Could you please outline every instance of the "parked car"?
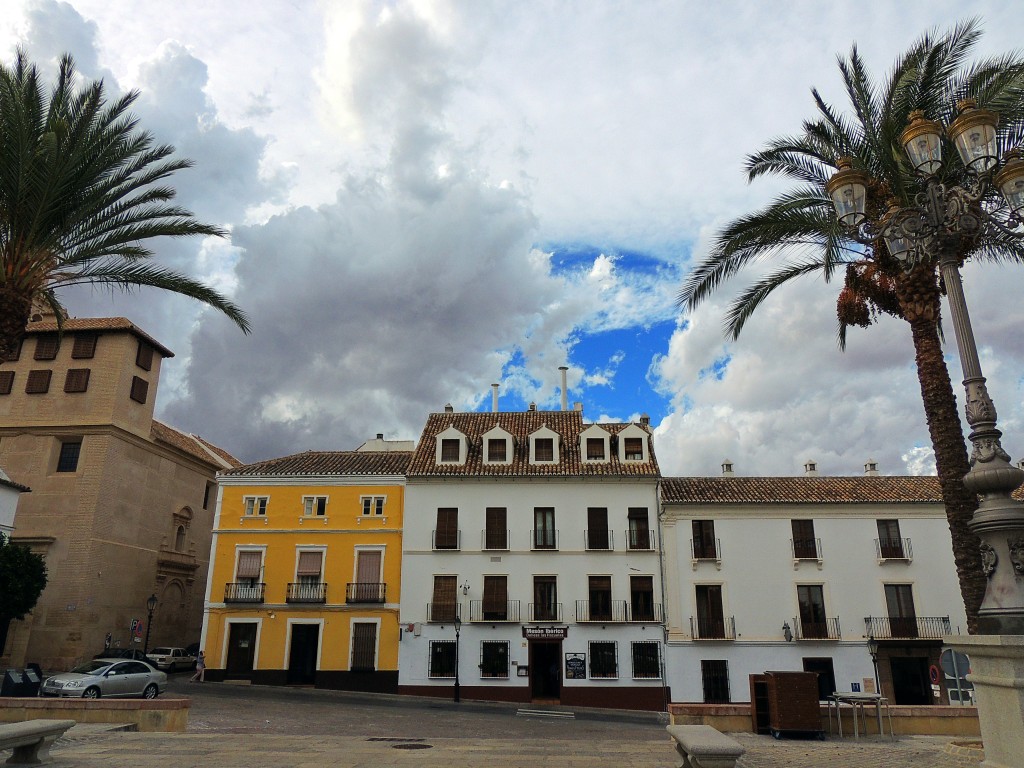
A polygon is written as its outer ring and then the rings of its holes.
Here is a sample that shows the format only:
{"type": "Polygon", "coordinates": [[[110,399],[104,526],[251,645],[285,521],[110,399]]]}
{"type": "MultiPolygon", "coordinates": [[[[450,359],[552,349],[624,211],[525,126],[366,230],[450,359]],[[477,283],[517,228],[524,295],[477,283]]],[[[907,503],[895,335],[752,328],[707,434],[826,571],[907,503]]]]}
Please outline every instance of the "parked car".
{"type": "Polygon", "coordinates": [[[196,657],[187,653],[185,649],[174,647],[161,647],[150,650],[149,655],[158,669],[169,671],[174,671],[180,669],[192,669],[196,663],[196,657]]]}
{"type": "Polygon", "coordinates": [[[68,672],[57,674],[46,679],[40,688],[40,696],[93,698],[108,697],[140,697],[152,700],[167,689],[167,675],[142,661],[110,658],[87,661],[68,672]]]}
{"type": "Polygon", "coordinates": [[[135,648],[109,648],[95,655],[93,659],[132,659],[145,662],[151,666],[156,667],[155,661],[149,656],[145,655],[142,651],[135,648]]]}

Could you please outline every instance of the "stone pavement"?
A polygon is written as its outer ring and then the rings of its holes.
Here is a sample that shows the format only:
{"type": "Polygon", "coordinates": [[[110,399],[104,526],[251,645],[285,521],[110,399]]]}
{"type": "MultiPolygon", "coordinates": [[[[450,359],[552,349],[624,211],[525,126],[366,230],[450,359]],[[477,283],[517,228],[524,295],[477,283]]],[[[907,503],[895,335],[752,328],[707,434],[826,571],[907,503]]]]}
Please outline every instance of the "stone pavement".
{"type": "MultiPolygon", "coordinates": [[[[672,742],[666,736],[641,740],[512,739],[496,733],[494,738],[432,738],[216,733],[165,734],[103,731],[99,726],[76,726],[53,749],[54,766],[131,768],[318,768],[322,766],[350,766],[354,768],[537,768],[541,765],[556,765],[560,768],[591,768],[595,766],[630,768],[669,768],[675,764],[672,742]]],[[[888,739],[803,741],[733,733],[748,751],[739,764],[740,768],[955,768],[970,764],[945,753],[946,737],[902,737],[893,742],[888,739]]]]}

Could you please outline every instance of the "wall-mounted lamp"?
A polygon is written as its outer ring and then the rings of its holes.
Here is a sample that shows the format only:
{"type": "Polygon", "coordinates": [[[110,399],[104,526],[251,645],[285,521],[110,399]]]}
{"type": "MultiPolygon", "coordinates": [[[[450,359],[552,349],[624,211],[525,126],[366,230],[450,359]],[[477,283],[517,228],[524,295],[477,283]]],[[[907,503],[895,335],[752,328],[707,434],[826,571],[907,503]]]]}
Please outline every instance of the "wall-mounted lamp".
{"type": "Polygon", "coordinates": [[[465,583],[462,586],[462,591],[463,595],[468,595],[468,594],[470,590],[470,584],[468,580],[468,578],[465,583]]]}
{"type": "Polygon", "coordinates": [[[788,622],[784,622],[782,628],[783,636],[786,642],[791,642],[793,639],[793,635],[792,631],[788,622]]]}

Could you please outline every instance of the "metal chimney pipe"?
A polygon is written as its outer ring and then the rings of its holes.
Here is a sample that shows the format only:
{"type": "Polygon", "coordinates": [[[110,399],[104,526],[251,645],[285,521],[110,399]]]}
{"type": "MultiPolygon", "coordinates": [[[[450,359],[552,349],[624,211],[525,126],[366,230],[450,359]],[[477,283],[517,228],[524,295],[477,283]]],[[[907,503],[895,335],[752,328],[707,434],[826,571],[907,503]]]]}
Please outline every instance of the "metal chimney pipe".
{"type": "Polygon", "coordinates": [[[559,370],[561,374],[561,410],[564,411],[568,410],[567,383],[567,374],[568,366],[560,366],[559,370]]]}
{"type": "Polygon", "coordinates": [[[494,383],[491,385],[492,389],[492,412],[498,412],[498,403],[499,383],[494,383]]]}

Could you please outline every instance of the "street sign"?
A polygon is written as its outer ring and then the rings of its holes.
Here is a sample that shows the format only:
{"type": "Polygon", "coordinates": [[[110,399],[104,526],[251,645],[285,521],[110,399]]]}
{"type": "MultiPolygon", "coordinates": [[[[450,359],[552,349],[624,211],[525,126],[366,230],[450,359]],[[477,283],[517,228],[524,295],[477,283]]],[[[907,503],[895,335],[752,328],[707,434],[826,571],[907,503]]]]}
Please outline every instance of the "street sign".
{"type": "Polygon", "coordinates": [[[970,661],[968,656],[962,653],[954,651],[950,649],[944,649],[940,656],[940,665],[943,671],[948,676],[952,678],[961,678],[970,673],[970,661]]]}

